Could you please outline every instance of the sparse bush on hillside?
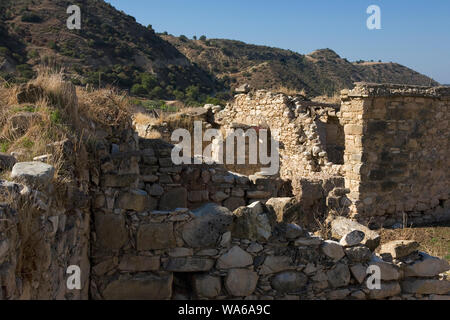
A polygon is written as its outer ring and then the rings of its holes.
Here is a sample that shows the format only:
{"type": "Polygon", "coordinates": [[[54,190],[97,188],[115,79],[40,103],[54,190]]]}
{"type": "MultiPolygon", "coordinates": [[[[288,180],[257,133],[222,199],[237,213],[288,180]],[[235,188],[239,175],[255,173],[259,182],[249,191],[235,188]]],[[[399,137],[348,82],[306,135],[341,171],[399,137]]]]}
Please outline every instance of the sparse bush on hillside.
{"type": "Polygon", "coordinates": [[[134,84],[131,89],[131,94],[136,95],[146,95],[148,92],[143,85],[139,84],[134,84]]]}
{"type": "Polygon", "coordinates": [[[42,19],[38,14],[31,12],[26,12],[22,15],[21,20],[22,22],[37,23],[38,23],[42,21],[42,19]]]}

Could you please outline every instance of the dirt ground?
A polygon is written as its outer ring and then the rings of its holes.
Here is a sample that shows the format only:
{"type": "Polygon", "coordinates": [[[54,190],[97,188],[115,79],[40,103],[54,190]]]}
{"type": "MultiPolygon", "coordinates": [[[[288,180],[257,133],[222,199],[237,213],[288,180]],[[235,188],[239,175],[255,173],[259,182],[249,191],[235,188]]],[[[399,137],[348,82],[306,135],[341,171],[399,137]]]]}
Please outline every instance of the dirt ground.
{"type": "Polygon", "coordinates": [[[420,250],[424,251],[432,255],[445,259],[450,262],[450,222],[446,222],[438,225],[423,227],[416,227],[397,229],[384,229],[378,230],[381,236],[381,244],[394,240],[416,240],[421,244],[420,250]]]}

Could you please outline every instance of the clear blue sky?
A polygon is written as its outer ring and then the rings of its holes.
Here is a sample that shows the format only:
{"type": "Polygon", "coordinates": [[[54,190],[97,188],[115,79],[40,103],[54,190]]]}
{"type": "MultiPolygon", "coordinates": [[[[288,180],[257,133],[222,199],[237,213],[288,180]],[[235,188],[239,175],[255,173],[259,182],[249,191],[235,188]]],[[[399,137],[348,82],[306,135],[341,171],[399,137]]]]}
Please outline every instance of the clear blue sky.
{"type": "Polygon", "coordinates": [[[360,60],[377,60],[397,62],[429,76],[441,83],[450,84],[450,0],[444,0],[281,0],[275,1],[257,0],[106,0],[115,7],[135,17],[139,23],[146,25],[151,24],[157,32],[168,32],[175,35],[184,34],[190,38],[194,35],[205,35],[209,38],[224,38],[244,41],[244,42],[288,49],[305,54],[321,48],[330,48],[351,61],[360,60]],[[366,21],[369,16],[366,12],[367,7],[373,4],[380,5],[382,30],[367,30],[366,21]]]}

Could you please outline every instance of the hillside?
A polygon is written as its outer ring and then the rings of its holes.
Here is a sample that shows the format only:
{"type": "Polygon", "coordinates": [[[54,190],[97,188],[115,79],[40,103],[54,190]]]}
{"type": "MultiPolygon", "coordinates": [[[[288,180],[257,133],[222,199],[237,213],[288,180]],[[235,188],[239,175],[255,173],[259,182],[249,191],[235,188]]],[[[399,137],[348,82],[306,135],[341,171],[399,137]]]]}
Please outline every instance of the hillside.
{"type": "Polygon", "coordinates": [[[352,87],[354,82],[360,81],[426,85],[438,85],[434,80],[396,63],[378,63],[368,62],[352,63],[340,57],[330,49],[317,50],[307,56],[288,50],[248,44],[232,40],[210,39],[190,40],[185,37],[177,37],[155,33],[151,26],[143,27],[133,18],[101,0],[88,0],[76,1],[82,9],[81,30],[70,30],[66,27],[67,7],[74,3],[64,0],[2,0],[0,4],[0,77],[11,82],[25,82],[34,77],[39,66],[44,65],[58,70],[63,69],[67,77],[78,85],[100,86],[113,85],[128,90],[134,95],[154,99],[180,100],[190,104],[221,101],[207,97],[213,95],[221,99],[229,99],[230,90],[247,82],[256,89],[277,89],[281,87],[296,91],[305,91],[309,96],[332,95],[340,89],[352,87]]]}
{"type": "Polygon", "coordinates": [[[338,55],[330,49],[318,50],[306,56],[292,51],[264,46],[253,45],[238,41],[221,39],[212,39],[190,40],[184,37],[175,37],[171,35],[161,35],[161,37],[171,43],[192,61],[219,78],[225,80],[232,88],[243,83],[249,83],[253,88],[276,89],[282,86],[299,91],[304,89],[309,95],[331,94],[340,89],[352,87],[354,82],[363,81],[380,83],[384,82],[404,84],[425,85],[437,85],[438,83],[427,77],[399,64],[393,63],[352,63],[338,55]]]}
{"type": "Polygon", "coordinates": [[[85,85],[111,84],[128,89],[134,87],[135,94],[150,94],[156,98],[179,95],[183,95],[189,86],[198,86],[199,92],[212,92],[216,84],[213,77],[194,65],[174,47],[156,35],[151,26],[145,27],[137,23],[134,18],[118,11],[104,1],[90,0],[76,1],[82,9],[81,30],[69,30],[66,26],[66,21],[69,16],[66,11],[73,1],[37,0],[2,0],[0,6],[0,69],[3,77],[11,77],[10,72],[16,69],[19,80],[26,80],[33,76],[32,68],[40,64],[49,65],[53,67],[62,67],[75,78],[75,83],[85,85]]]}

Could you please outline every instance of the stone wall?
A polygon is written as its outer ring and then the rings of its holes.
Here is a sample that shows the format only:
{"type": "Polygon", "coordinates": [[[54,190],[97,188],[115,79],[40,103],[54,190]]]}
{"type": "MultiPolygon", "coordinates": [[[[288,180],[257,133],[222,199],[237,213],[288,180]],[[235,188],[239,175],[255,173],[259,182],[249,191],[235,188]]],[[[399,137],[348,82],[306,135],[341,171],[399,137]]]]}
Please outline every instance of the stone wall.
{"type": "Polygon", "coordinates": [[[4,203],[0,204],[0,299],[20,299],[24,300],[33,299],[67,299],[71,300],[88,299],[90,275],[89,246],[90,212],[88,197],[73,184],[57,187],[52,183],[54,171],[53,167],[40,162],[17,163],[13,169],[13,177],[18,183],[0,180],[0,195],[4,203]],[[80,267],[81,281],[81,290],[72,290],[67,287],[67,268],[72,265],[80,267]]]}
{"type": "Polygon", "coordinates": [[[336,116],[337,106],[304,101],[299,97],[290,97],[283,94],[276,94],[263,90],[237,95],[232,103],[216,115],[216,121],[226,129],[235,124],[241,124],[258,127],[268,128],[273,132],[277,131],[279,135],[280,153],[280,178],[293,181],[295,177],[310,177],[320,173],[334,175],[340,171],[340,165],[329,162],[327,150],[332,150],[333,160],[337,158],[334,146],[343,140],[334,135],[327,143],[327,133],[335,131],[338,136],[340,124],[332,119],[336,116]]]}
{"type": "MultiPolygon", "coordinates": [[[[371,231],[359,225],[365,233],[356,240],[346,234],[355,230],[355,224],[347,229],[339,224],[335,226],[334,240],[344,239],[341,243],[316,237],[293,223],[299,215],[298,202],[293,198],[271,198],[278,192],[268,193],[268,187],[273,185],[273,180],[262,177],[260,181],[231,173],[222,168],[197,165],[173,166],[169,157],[172,146],[160,141],[134,138],[139,143],[123,144],[122,140],[108,140],[97,146],[100,169],[97,181],[91,240],[91,271],[90,294],[92,299],[237,299],[260,300],[287,299],[445,299],[450,290],[450,283],[441,275],[449,268],[445,261],[417,252],[417,245],[399,244],[392,254],[377,255],[373,251],[379,243],[379,236],[372,237],[371,231]],[[382,285],[380,290],[371,290],[366,287],[367,269],[370,265],[378,265],[382,271],[382,285]],[[232,212],[224,206],[227,199],[215,198],[219,195],[239,198],[241,206],[232,212]],[[421,269],[424,265],[428,266],[426,272],[421,269]],[[237,193],[237,187],[245,192],[237,193]],[[395,253],[402,250],[402,256],[395,253]]],[[[327,206],[331,206],[345,199],[342,177],[333,182],[329,179],[313,181],[308,178],[300,181],[304,195],[303,202],[319,200],[313,197],[328,190],[327,206]]],[[[132,137],[131,131],[122,137],[132,137]]]]}
{"type": "Polygon", "coordinates": [[[351,192],[349,197],[354,203],[353,212],[358,220],[371,221],[388,226],[406,220],[410,223],[425,223],[450,219],[449,152],[449,126],[450,90],[446,88],[406,87],[407,86],[359,84],[352,90],[342,92],[341,120],[345,134],[345,170],[346,186],[351,192]]]}
{"type": "MultiPolygon", "coordinates": [[[[336,235],[341,242],[326,240],[313,236],[296,225],[279,222],[286,212],[286,206],[256,202],[249,206],[237,209],[234,213],[215,204],[208,204],[193,211],[182,209],[170,211],[130,212],[107,220],[103,213],[96,213],[96,225],[95,260],[92,270],[91,294],[93,299],[243,299],[248,300],[303,299],[449,299],[450,283],[439,274],[450,268],[447,262],[417,251],[417,243],[410,241],[390,244],[382,248],[382,255],[376,255],[371,251],[379,240],[354,229],[354,225],[342,235],[336,235]],[[368,266],[378,266],[381,271],[381,288],[368,290],[366,283],[368,266]],[[115,238],[104,241],[107,230],[114,231],[115,238]],[[359,244],[364,239],[365,245],[359,244]]],[[[343,230],[342,221],[335,228],[338,233],[343,230]]]]}
{"type": "MultiPolygon", "coordinates": [[[[352,90],[343,90],[341,107],[304,101],[300,97],[295,98],[262,90],[237,95],[232,103],[216,115],[216,121],[225,127],[240,125],[261,126],[279,131],[280,153],[280,177],[292,184],[292,193],[301,199],[305,181],[310,181],[312,185],[325,181],[336,181],[336,177],[345,177],[345,187],[351,193],[345,203],[334,211],[348,212],[346,206],[351,204],[352,217],[366,223],[371,222],[378,226],[390,226],[396,223],[419,224],[450,219],[449,180],[449,102],[450,91],[447,87],[436,88],[390,85],[377,85],[360,83],[352,90]]],[[[329,197],[326,192],[322,198],[329,197]]]]}

